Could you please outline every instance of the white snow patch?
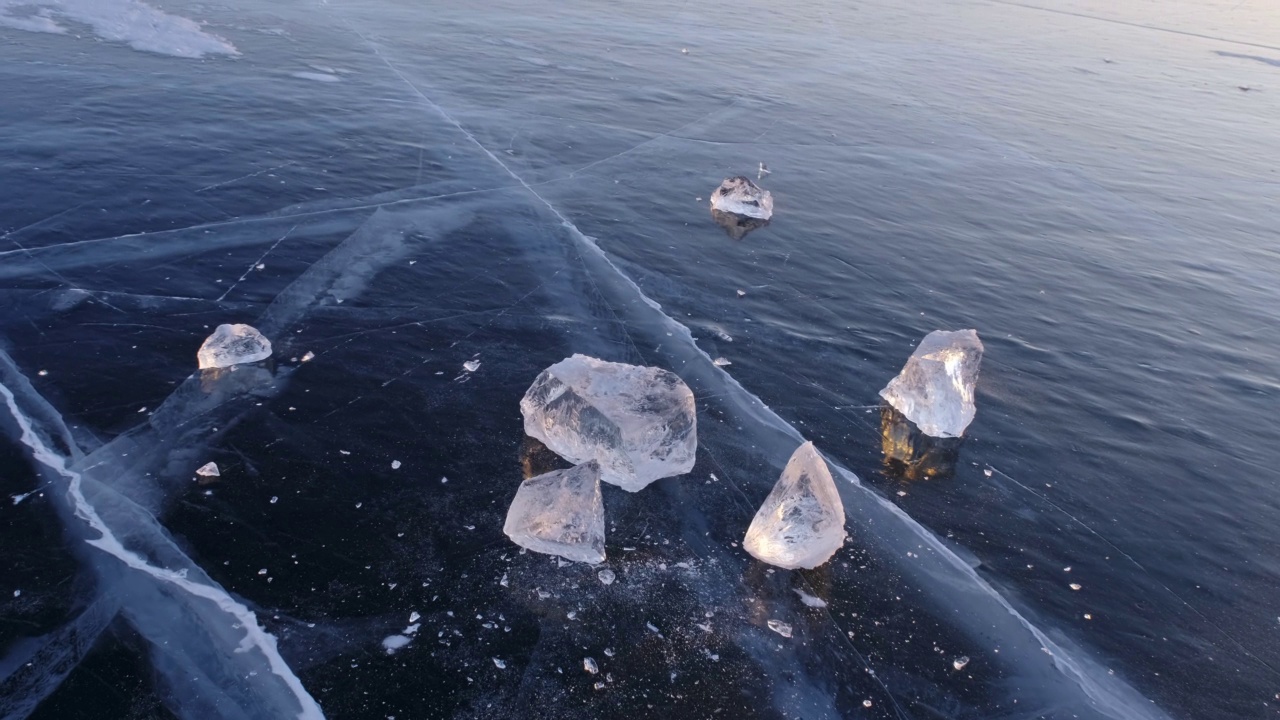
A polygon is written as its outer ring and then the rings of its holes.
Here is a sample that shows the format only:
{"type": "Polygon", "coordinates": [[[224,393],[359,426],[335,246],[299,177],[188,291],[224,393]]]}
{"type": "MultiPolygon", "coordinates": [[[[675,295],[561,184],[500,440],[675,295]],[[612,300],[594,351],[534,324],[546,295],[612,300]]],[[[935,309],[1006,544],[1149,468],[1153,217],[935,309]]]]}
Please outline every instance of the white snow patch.
{"type": "Polygon", "coordinates": [[[123,42],[136,50],[184,58],[200,58],[210,54],[239,55],[238,50],[229,41],[205,31],[200,23],[184,17],[170,14],[140,0],[0,0],[0,25],[26,31],[68,35],[68,29],[57,20],[69,21],[90,26],[96,36],[106,41],[123,42]]]}

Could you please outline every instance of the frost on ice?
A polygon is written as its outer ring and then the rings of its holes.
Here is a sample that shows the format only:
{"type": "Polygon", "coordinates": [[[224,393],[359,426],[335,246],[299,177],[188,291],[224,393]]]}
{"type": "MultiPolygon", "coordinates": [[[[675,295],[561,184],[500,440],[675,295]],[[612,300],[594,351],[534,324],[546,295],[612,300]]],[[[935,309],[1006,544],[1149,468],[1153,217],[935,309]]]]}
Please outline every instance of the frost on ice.
{"type": "Polygon", "coordinates": [[[724,180],[711,196],[711,206],[713,210],[767,221],[771,217],[773,209],[772,195],[745,176],[736,176],[724,180]]]}
{"type": "Polygon", "coordinates": [[[569,469],[554,471],[525,480],[519,488],[509,509],[503,530],[516,544],[534,551],[562,557],[566,559],[596,564],[605,561],[605,528],[599,465],[592,461],[569,469]]]}
{"type": "Polygon", "coordinates": [[[975,416],[974,391],[984,348],[974,329],[955,331],[935,331],[928,334],[912,354],[902,371],[880,393],[881,397],[918,426],[922,432],[935,437],[960,437],[975,416]]]}
{"type": "Polygon", "coordinates": [[[694,465],[696,450],[696,413],[693,393],[677,375],[662,369],[609,362],[577,354],[542,371],[521,400],[525,432],[573,463],[598,460],[602,479],[634,493],[660,478],[687,473],[694,465]]]}
{"type": "Polygon", "coordinates": [[[843,505],[827,465],[811,442],[806,442],[794,452],[777,483],[756,514],[745,536],[743,547],[757,559],[776,566],[791,569],[812,569],[826,562],[842,545],[845,537],[843,505]]]}
{"type": "Polygon", "coordinates": [[[214,333],[205,340],[198,352],[199,369],[224,368],[239,364],[258,362],[272,356],[272,347],[270,341],[254,328],[245,324],[224,324],[218,326],[214,333]]]}

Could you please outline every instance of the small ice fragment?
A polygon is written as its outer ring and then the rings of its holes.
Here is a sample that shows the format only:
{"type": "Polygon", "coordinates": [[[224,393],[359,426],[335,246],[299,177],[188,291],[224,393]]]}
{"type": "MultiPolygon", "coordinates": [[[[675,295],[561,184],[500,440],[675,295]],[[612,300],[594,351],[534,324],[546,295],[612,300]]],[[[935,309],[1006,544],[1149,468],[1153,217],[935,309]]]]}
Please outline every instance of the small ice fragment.
{"type": "Polygon", "coordinates": [[[616,578],[616,574],[610,569],[606,568],[599,571],[598,576],[601,583],[607,586],[612,584],[616,578]]]}
{"type": "Polygon", "coordinates": [[[1082,585],[1081,585],[1077,583],[1072,583],[1068,586],[1074,591],[1078,591],[1082,589],[1082,585]]]}
{"type": "Polygon", "coordinates": [[[868,708],[872,707],[873,703],[870,699],[868,699],[863,701],[863,706],[867,708],[868,708]]]}
{"type": "Polygon", "coordinates": [[[604,650],[604,654],[609,657],[613,657],[615,656],[615,652],[610,648],[605,648],[604,650]]]}
{"type": "Polygon", "coordinates": [[[816,608],[823,608],[827,607],[827,602],[817,597],[810,595],[800,588],[794,588],[793,590],[800,598],[803,604],[809,607],[816,608]]]}
{"type": "Polygon", "coordinates": [[[914,351],[901,372],[880,392],[880,396],[919,427],[922,432],[933,437],[960,437],[975,416],[974,393],[984,348],[974,329],[955,331],[935,331],[928,334],[914,351]]]}
{"type": "Polygon", "coordinates": [[[47,376],[49,371],[41,369],[43,370],[39,370],[37,374],[42,377],[47,376]]]}
{"type": "Polygon", "coordinates": [[[728,366],[732,364],[729,360],[723,357],[718,357],[713,360],[713,364],[718,367],[723,367],[728,366]]]}
{"type": "Polygon", "coordinates": [[[391,464],[391,467],[393,470],[398,469],[401,467],[401,462],[398,460],[393,460],[391,464]]]}
{"type": "Polygon", "coordinates": [[[447,484],[449,481],[447,477],[442,476],[441,481],[440,479],[441,484],[447,484]]]}
{"type": "Polygon", "coordinates": [[[13,596],[16,597],[20,597],[21,595],[21,591],[22,590],[18,589],[14,591],[13,596]]]}
{"type": "Polygon", "coordinates": [[[480,366],[480,361],[476,359],[473,359],[463,363],[463,368],[465,372],[475,372],[480,366]]]}
{"type": "Polygon", "coordinates": [[[590,657],[585,657],[583,660],[583,667],[586,672],[593,675],[597,674],[599,670],[595,660],[590,657]]]}
{"type": "Polygon", "coordinates": [[[681,50],[682,54],[688,54],[689,52],[690,51],[686,48],[684,48],[681,50]]]}
{"type": "Polygon", "coordinates": [[[263,263],[258,263],[255,267],[256,267],[256,269],[261,271],[265,269],[265,264],[263,263]]]}
{"type": "Polygon", "coordinates": [[[843,544],[845,536],[843,505],[827,465],[812,443],[807,441],[795,451],[774,487],[757,512],[744,538],[743,548],[759,560],[779,567],[812,569],[828,561],[843,544]]]}
{"type": "Polygon", "coordinates": [[[261,575],[265,575],[269,572],[267,568],[263,568],[259,570],[257,574],[261,576],[261,575]]]}
{"type": "Polygon", "coordinates": [[[245,324],[221,324],[204,342],[197,353],[199,369],[230,367],[237,364],[257,362],[272,356],[272,347],[270,341],[254,328],[245,324]]]}
{"type": "Polygon", "coordinates": [[[968,656],[961,656],[953,661],[953,665],[954,669],[958,671],[963,669],[968,664],[970,660],[968,656]]]}
{"type": "Polygon", "coordinates": [[[592,460],[600,462],[601,479],[635,493],[657,479],[687,473],[694,465],[696,450],[696,410],[692,390],[676,375],[666,370],[605,361],[582,355],[575,355],[547,368],[536,378],[521,401],[525,432],[543,443],[554,452],[576,464],[592,460]]]}
{"type": "Polygon", "coordinates": [[[146,412],[148,408],[144,406],[137,411],[139,414],[142,413],[146,412]]]}
{"type": "Polygon", "coordinates": [[[1087,620],[1092,620],[1092,616],[1090,613],[1086,613],[1082,616],[1087,620]]]}
{"type": "Polygon", "coordinates": [[[504,573],[499,582],[500,586],[504,587],[508,587],[509,583],[508,574],[504,573]]]}
{"type": "Polygon", "coordinates": [[[746,292],[740,289],[736,291],[737,296],[740,297],[744,297],[746,294],[746,292]]]}
{"type": "Polygon", "coordinates": [[[278,496],[272,496],[269,502],[272,504],[276,504],[278,501],[278,496]]]}
{"type": "Polygon", "coordinates": [[[760,161],[758,171],[758,179],[762,179],[763,176],[771,173],[771,172],[765,163],[761,162],[760,161]]]}
{"type": "Polygon", "coordinates": [[[309,351],[303,355],[300,362],[308,362],[315,358],[315,354],[311,351],[309,351]]]}
{"type": "Polygon", "coordinates": [[[534,551],[562,557],[571,560],[597,564],[605,561],[605,524],[598,463],[591,461],[570,469],[554,471],[528,479],[521,484],[509,509],[503,530],[516,544],[534,551]]]}
{"type": "Polygon", "coordinates": [[[492,660],[495,666],[499,669],[506,669],[506,662],[496,657],[495,656],[492,660]]]}
{"type": "Polygon", "coordinates": [[[349,456],[351,453],[348,451],[339,449],[339,453],[345,456],[349,456]]]}
{"type": "Polygon", "coordinates": [[[771,217],[773,210],[773,199],[769,192],[762,189],[744,175],[725,179],[711,195],[711,206],[714,210],[766,220],[771,217]]]}
{"type": "Polygon", "coordinates": [[[899,490],[901,491],[897,491],[896,495],[899,497],[904,497],[908,494],[904,491],[899,490]]]}
{"type": "Polygon", "coordinates": [[[984,468],[983,472],[985,477],[991,477],[993,474],[993,470],[990,468],[984,468]]]}
{"type": "Polygon", "coordinates": [[[769,629],[787,638],[792,638],[793,629],[791,625],[774,619],[768,619],[767,624],[769,629]]]}
{"type": "Polygon", "coordinates": [[[410,643],[410,638],[399,634],[389,636],[383,639],[382,645],[388,654],[392,654],[398,650],[406,646],[410,643]]]}
{"type": "Polygon", "coordinates": [[[197,469],[196,474],[201,477],[220,477],[220,472],[218,467],[215,462],[209,462],[197,469]]]}
{"type": "Polygon", "coordinates": [[[412,611],[409,617],[409,623],[416,623],[421,617],[419,613],[415,611],[412,611]]]}

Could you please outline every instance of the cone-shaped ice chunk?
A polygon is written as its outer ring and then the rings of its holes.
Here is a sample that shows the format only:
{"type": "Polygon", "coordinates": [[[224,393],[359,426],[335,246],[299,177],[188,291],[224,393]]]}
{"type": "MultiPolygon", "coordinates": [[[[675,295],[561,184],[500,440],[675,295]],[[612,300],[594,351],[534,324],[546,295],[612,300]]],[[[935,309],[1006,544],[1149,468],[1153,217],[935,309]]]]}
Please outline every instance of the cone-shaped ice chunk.
{"type": "Polygon", "coordinates": [[[902,371],[880,392],[880,396],[919,427],[922,432],[933,437],[960,437],[975,416],[974,393],[984,348],[974,329],[955,331],[935,331],[928,334],[912,354],[902,371]]]}
{"type": "Polygon", "coordinates": [[[207,338],[198,351],[199,369],[218,368],[225,368],[233,365],[260,361],[272,356],[272,347],[270,341],[254,328],[245,324],[222,324],[207,338]]]}
{"type": "Polygon", "coordinates": [[[843,506],[831,474],[824,460],[811,442],[806,442],[794,452],[777,483],[756,514],[745,536],[743,547],[752,555],[763,562],[789,569],[803,568],[810,569],[825,563],[843,544],[845,537],[843,506]]]}
{"type": "Polygon", "coordinates": [[[677,375],[663,369],[615,363],[577,354],[546,369],[537,377],[521,401],[525,432],[571,462],[580,463],[593,459],[599,461],[602,480],[634,492],[661,478],[686,473],[693,468],[696,451],[696,413],[693,393],[677,375]]]}
{"type": "Polygon", "coordinates": [[[519,488],[509,509],[503,530],[516,544],[534,551],[559,556],[569,560],[598,564],[605,560],[605,528],[599,466],[594,460],[569,469],[554,471],[525,480],[519,488]]]}
{"type": "Polygon", "coordinates": [[[773,200],[771,194],[757,185],[746,176],[737,176],[726,179],[711,195],[711,208],[726,213],[732,213],[758,219],[767,220],[771,217],[773,210],[773,200]]]}

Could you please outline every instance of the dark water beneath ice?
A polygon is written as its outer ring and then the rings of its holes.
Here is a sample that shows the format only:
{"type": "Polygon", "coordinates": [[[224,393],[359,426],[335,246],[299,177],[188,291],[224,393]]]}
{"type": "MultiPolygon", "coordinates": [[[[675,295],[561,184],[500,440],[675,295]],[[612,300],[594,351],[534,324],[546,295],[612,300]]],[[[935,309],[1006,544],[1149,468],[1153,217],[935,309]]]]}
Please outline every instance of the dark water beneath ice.
{"type": "Polygon", "coordinates": [[[295,680],[329,717],[1247,718],[1276,716],[1280,683],[1277,440],[1280,182],[1280,13],[1261,4],[1059,2],[1046,9],[1011,3],[700,5],[689,3],[451,6],[337,1],[162,5],[235,45],[238,57],[176,58],[99,40],[80,22],[66,36],[0,29],[0,384],[12,395],[0,412],[0,549],[0,716],[45,718],[280,717],[299,711],[295,680]],[[520,477],[557,461],[524,437],[517,402],[539,370],[575,352],[676,370],[699,397],[700,455],[693,472],[633,495],[607,486],[609,587],[589,567],[519,552],[500,531],[520,477]],[[838,466],[851,535],[843,551],[817,571],[769,571],[737,547],[752,515],[799,441],[810,438],[838,466]],[[879,408],[877,394],[927,331],[975,327],[987,344],[975,421],[963,442],[931,447],[879,408]],[[706,199],[724,176],[754,173],[765,162],[775,220],[735,241],[711,220],[706,199]],[[193,378],[198,343],[221,322],[252,322],[277,346],[267,369],[193,378]],[[271,672],[261,647],[235,652],[245,626],[177,581],[179,576],[242,601],[277,640],[286,672],[271,672]],[[102,519],[155,575],[90,544],[101,534],[70,512],[69,479],[38,460],[65,455],[102,519]],[[381,641],[408,626],[420,614],[410,645],[388,655],[381,641]],[[194,483],[193,469],[213,459],[223,470],[218,482],[194,483]],[[767,630],[770,618],[794,625],[790,640],[767,630]],[[826,600],[827,609],[805,607],[795,589],[826,600]]]}

